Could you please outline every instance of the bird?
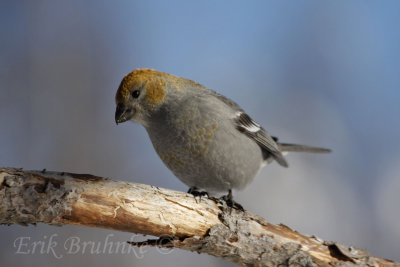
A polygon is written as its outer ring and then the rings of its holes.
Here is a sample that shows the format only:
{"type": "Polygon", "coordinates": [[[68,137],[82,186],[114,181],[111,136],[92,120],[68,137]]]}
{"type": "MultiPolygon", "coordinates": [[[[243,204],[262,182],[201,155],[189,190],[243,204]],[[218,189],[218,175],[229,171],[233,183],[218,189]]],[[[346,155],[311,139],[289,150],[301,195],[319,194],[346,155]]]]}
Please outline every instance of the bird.
{"type": "Polygon", "coordinates": [[[122,79],[115,96],[116,105],[115,120],[117,124],[132,120],[142,125],[147,132],[155,150],[160,158],[176,177],[189,187],[188,193],[199,196],[222,193],[228,193],[222,197],[230,205],[242,208],[240,204],[233,201],[232,189],[242,190],[251,182],[262,167],[274,161],[283,167],[289,167],[284,155],[287,152],[302,152],[329,153],[331,149],[279,142],[277,137],[272,136],[259,124],[252,119],[238,104],[226,97],[194,81],[152,69],[136,69],[128,74],[122,79]]]}

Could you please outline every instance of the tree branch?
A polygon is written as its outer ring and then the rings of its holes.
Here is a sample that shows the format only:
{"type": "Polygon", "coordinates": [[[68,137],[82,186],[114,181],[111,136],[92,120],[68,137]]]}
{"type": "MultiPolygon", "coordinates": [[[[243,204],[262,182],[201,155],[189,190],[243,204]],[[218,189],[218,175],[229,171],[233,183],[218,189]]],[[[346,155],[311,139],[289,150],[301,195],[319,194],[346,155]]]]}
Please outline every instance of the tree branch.
{"type": "Polygon", "coordinates": [[[335,243],[323,241],[318,238],[306,236],[292,230],[288,226],[270,224],[264,219],[250,213],[228,208],[225,203],[213,198],[196,199],[189,194],[147,185],[117,181],[86,174],[80,174],[39,171],[27,171],[11,168],[0,168],[0,224],[19,224],[26,225],[41,222],[53,225],[71,224],[111,229],[135,233],[147,234],[160,237],[158,240],[151,240],[132,244],[138,246],[149,245],[172,248],[179,248],[217,256],[244,266],[287,266],[291,265],[304,266],[348,265],[361,266],[396,266],[397,263],[381,258],[371,256],[367,252],[335,243]]]}

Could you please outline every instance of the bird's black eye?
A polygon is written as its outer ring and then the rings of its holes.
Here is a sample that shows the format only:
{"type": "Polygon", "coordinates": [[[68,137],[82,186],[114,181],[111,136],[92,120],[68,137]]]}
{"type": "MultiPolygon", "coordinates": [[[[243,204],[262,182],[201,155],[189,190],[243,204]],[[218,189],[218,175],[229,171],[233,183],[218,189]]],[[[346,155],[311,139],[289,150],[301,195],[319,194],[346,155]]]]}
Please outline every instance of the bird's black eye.
{"type": "Polygon", "coordinates": [[[134,98],[138,98],[140,94],[140,91],[138,90],[134,90],[132,93],[132,97],[134,98]]]}

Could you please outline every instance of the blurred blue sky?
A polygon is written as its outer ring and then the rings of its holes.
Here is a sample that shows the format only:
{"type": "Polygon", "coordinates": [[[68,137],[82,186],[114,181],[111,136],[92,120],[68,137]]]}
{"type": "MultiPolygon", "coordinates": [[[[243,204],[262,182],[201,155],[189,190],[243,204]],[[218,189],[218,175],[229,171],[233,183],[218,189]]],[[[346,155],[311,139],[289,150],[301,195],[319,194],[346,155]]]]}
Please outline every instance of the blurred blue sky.
{"type": "MultiPolygon", "coordinates": [[[[400,261],[400,214],[398,210],[400,186],[400,60],[399,1],[181,1],[0,1],[0,165],[16,167],[90,173],[113,178],[156,185],[179,190],[188,189],[174,177],[157,156],[143,128],[130,122],[117,127],[114,122],[114,95],[122,76],[136,68],[152,68],[195,80],[233,99],[272,134],[284,141],[330,147],[334,152],[330,155],[288,155],[290,168],[286,170],[274,164],[263,169],[250,187],[236,195],[245,207],[276,223],[282,222],[299,231],[367,249],[375,255],[400,261]]],[[[84,262],[107,266],[111,260],[122,266],[132,266],[132,262],[151,266],[161,261],[164,266],[174,266],[178,260],[184,265],[201,266],[231,266],[226,263],[211,257],[175,251],[166,256],[153,251],[142,259],[118,255],[77,255],[58,260],[45,255],[25,255],[14,257],[13,241],[21,234],[38,238],[51,231],[67,237],[72,233],[90,239],[104,239],[106,231],[69,226],[58,228],[43,225],[38,227],[0,226],[0,259],[7,267],[24,263],[67,266],[84,262]]]]}

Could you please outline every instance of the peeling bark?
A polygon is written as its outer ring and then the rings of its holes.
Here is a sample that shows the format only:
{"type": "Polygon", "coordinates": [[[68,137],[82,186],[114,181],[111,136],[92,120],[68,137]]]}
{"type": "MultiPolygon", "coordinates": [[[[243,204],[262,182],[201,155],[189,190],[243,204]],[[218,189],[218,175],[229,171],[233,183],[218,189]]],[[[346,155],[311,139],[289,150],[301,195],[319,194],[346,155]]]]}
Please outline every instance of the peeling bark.
{"type": "Polygon", "coordinates": [[[0,168],[0,224],[17,224],[26,225],[41,222],[54,225],[72,224],[93,227],[97,227],[158,236],[159,239],[142,242],[130,243],[136,246],[148,245],[162,247],[183,249],[217,256],[244,266],[400,266],[399,264],[382,258],[372,256],[365,251],[303,235],[284,225],[269,224],[266,220],[247,211],[243,212],[227,207],[225,203],[217,199],[203,197],[200,201],[189,194],[147,185],[112,180],[87,174],[80,174],[39,171],[27,171],[11,168],[0,168]]]}

